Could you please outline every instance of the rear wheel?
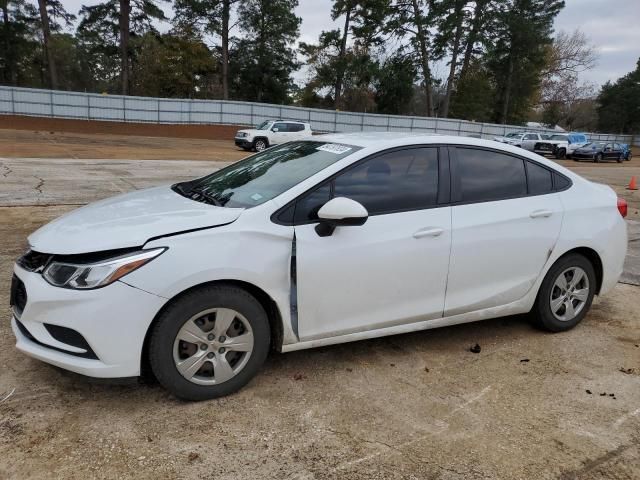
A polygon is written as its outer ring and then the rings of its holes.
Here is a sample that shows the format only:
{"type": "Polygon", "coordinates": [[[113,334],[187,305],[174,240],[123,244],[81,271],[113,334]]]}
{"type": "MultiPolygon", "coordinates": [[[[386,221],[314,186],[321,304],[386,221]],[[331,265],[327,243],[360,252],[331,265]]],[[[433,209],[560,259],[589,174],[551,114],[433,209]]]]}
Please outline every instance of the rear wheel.
{"type": "Polygon", "coordinates": [[[594,161],[597,163],[601,162],[603,158],[602,154],[600,153],[598,153],[595,157],[594,161]]]}
{"type": "Polygon", "coordinates": [[[559,259],[551,268],[545,277],[538,293],[538,297],[532,311],[534,321],[540,327],[553,332],[558,332],[571,329],[581,321],[587,313],[592,303],[596,287],[596,278],[594,268],[588,259],[579,254],[569,254],[559,259]]]}
{"type": "Polygon", "coordinates": [[[624,161],[623,155],[622,153],[618,155],[617,161],[618,163],[622,163],[623,159],[624,161]]]}
{"type": "Polygon", "coordinates": [[[256,374],[266,358],[270,342],[270,331],[267,316],[261,304],[244,290],[230,286],[205,286],[188,293],[174,301],[161,315],[153,330],[149,350],[149,358],[153,372],[161,384],[177,397],[187,400],[205,400],[230,394],[240,389],[256,374]]]}

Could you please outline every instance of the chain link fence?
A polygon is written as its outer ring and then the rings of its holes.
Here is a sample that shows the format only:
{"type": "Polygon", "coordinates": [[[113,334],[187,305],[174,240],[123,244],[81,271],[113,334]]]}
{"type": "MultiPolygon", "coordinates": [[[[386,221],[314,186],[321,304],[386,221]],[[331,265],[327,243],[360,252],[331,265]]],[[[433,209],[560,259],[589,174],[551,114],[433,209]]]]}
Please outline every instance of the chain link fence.
{"type": "MultiPolygon", "coordinates": [[[[558,133],[550,129],[483,123],[460,120],[413,116],[403,116],[347,112],[237,101],[176,99],[113,95],[34,89],[0,86],[0,114],[21,115],[58,118],[143,123],[256,125],[265,120],[296,120],[309,122],[315,132],[389,131],[434,133],[491,139],[511,132],[524,131],[547,133],[558,133]]],[[[633,144],[635,136],[592,133],[587,133],[591,139],[633,144]]],[[[640,135],[635,138],[636,146],[640,146],[640,135]]]]}

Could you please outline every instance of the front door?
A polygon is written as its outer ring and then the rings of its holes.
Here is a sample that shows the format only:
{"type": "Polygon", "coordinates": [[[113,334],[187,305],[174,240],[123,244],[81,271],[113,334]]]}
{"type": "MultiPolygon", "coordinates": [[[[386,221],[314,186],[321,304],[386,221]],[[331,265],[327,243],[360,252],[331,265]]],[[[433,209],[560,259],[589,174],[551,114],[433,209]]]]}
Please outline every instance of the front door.
{"type": "Polygon", "coordinates": [[[441,317],[443,310],[451,240],[451,211],[449,206],[438,206],[442,201],[438,194],[439,172],[438,147],[419,147],[386,152],[350,167],[299,200],[296,206],[296,248],[299,339],[303,341],[369,330],[441,317]],[[332,197],[348,197],[363,204],[370,214],[367,222],[361,226],[338,227],[330,237],[320,237],[315,230],[318,208],[332,197]]]}

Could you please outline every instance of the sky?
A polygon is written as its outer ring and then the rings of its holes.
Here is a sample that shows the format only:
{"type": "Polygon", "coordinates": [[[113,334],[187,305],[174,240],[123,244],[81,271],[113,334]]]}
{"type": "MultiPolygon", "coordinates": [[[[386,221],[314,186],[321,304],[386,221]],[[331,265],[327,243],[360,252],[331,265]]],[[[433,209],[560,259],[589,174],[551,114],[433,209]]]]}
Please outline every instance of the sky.
{"type": "MultiPolygon", "coordinates": [[[[555,32],[563,30],[569,32],[579,28],[586,34],[596,48],[598,55],[598,62],[595,68],[585,72],[580,76],[583,81],[594,83],[598,86],[609,80],[613,81],[634,69],[640,55],[640,0],[565,0],[566,6],[555,20],[555,32]]],[[[333,22],[329,16],[333,0],[299,0],[299,5],[296,10],[297,15],[301,17],[300,40],[309,43],[316,42],[321,31],[340,27],[341,19],[333,22]]],[[[69,12],[77,13],[81,6],[99,3],[99,0],[62,0],[69,12]]],[[[436,65],[434,74],[444,75],[445,65],[436,65]]],[[[304,70],[295,75],[296,81],[304,81],[305,74],[304,70]]],[[[165,7],[167,15],[171,14],[170,7],[165,7]]]]}

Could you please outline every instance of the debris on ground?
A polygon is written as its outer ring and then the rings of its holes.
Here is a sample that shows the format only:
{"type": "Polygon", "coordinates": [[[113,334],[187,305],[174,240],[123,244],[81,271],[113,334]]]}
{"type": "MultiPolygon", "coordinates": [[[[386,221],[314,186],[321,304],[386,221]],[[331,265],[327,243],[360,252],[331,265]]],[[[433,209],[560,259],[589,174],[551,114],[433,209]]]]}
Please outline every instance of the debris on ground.
{"type": "Polygon", "coordinates": [[[620,366],[619,371],[626,374],[631,374],[635,373],[635,369],[633,368],[627,368],[621,367],[620,366]]]}
{"type": "Polygon", "coordinates": [[[481,351],[481,346],[477,343],[469,349],[470,352],[475,353],[480,353],[481,351]]]}
{"type": "Polygon", "coordinates": [[[425,367],[424,370],[425,372],[429,373],[429,371],[430,371],[428,367],[425,367]]]}
{"type": "Polygon", "coordinates": [[[293,378],[295,381],[299,381],[307,378],[306,375],[304,375],[300,373],[295,373],[297,374],[294,374],[293,378]]]}
{"type": "Polygon", "coordinates": [[[592,393],[588,388],[586,391],[587,394],[591,395],[592,393]]]}
{"type": "Polygon", "coordinates": [[[188,458],[189,462],[192,462],[198,459],[200,456],[199,454],[195,452],[191,452],[190,454],[189,452],[188,458]]]}
{"type": "Polygon", "coordinates": [[[527,363],[531,360],[527,358],[524,358],[519,361],[522,363],[527,363]]]}

